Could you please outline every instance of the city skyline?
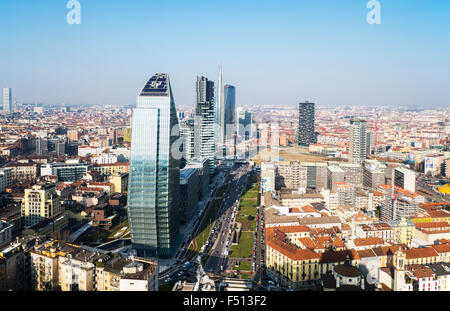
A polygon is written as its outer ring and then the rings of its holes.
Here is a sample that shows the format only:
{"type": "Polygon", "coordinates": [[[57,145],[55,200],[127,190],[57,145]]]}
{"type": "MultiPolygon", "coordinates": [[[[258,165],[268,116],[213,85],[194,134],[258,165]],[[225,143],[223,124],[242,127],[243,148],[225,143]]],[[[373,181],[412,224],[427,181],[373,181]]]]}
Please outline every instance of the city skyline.
{"type": "MultiPolygon", "coordinates": [[[[328,0],[162,1],[54,0],[24,1],[1,0],[0,23],[3,45],[0,51],[0,229],[0,292],[56,291],[91,292],[173,292],[173,296],[149,294],[170,309],[270,308],[288,302],[280,292],[391,292],[450,291],[450,91],[448,87],[450,63],[450,2],[418,0],[328,0]],[[214,296],[219,292],[245,292],[233,294],[214,296]]],[[[295,306],[302,299],[292,296],[295,306]]]]}
{"type": "Polygon", "coordinates": [[[0,27],[15,30],[5,33],[5,41],[12,43],[0,52],[0,86],[14,89],[14,98],[21,102],[104,104],[134,105],[136,96],[134,85],[143,84],[150,72],[169,72],[178,89],[173,92],[177,103],[192,106],[196,103],[193,77],[200,75],[216,77],[217,65],[222,63],[224,70],[224,80],[229,81],[239,89],[238,105],[296,105],[303,97],[325,106],[358,105],[381,106],[444,107],[449,105],[450,91],[445,86],[448,75],[450,45],[442,38],[450,28],[445,12],[449,5],[445,3],[422,3],[418,1],[400,1],[383,3],[381,25],[368,25],[366,2],[325,1],[327,5],[288,1],[273,3],[262,1],[255,9],[253,1],[243,3],[229,2],[220,16],[214,14],[218,4],[213,2],[200,7],[196,3],[188,5],[176,1],[154,4],[143,4],[133,1],[125,3],[89,2],[81,1],[82,21],[80,25],[68,25],[65,21],[67,10],[63,4],[53,1],[25,4],[7,0],[0,3],[0,27]],[[156,37],[148,42],[136,41],[152,29],[153,24],[166,22],[173,18],[178,20],[165,29],[172,42],[156,37]],[[199,39],[195,30],[198,19],[211,26],[207,31],[212,48],[205,52],[198,50],[199,39]],[[271,84],[274,76],[284,76],[284,81],[278,94],[258,91],[271,84]],[[236,21],[229,25],[225,16],[232,14],[236,21]],[[133,41],[139,42],[139,48],[130,48],[133,41]],[[266,26],[265,20],[274,21],[266,26]]]}

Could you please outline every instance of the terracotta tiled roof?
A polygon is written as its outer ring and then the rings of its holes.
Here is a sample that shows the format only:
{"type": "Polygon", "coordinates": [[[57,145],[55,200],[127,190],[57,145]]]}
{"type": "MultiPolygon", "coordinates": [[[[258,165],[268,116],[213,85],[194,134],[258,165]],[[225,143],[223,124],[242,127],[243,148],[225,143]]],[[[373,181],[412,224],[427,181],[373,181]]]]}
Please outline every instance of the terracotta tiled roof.
{"type": "Polygon", "coordinates": [[[304,237],[306,238],[298,238],[298,241],[305,247],[311,249],[315,249],[316,247],[316,245],[312,239],[308,237],[304,237]]]}
{"type": "Polygon", "coordinates": [[[450,213],[447,212],[442,210],[438,210],[436,211],[432,211],[428,212],[431,217],[434,218],[441,218],[450,217],[450,213]]]}
{"type": "Polygon", "coordinates": [[[387,223],[374,223],[376,224],[365,225],[367,224],[362,224],[361,227],[363,231],[370,231],[387,230],[392,230],[392,226],[387,223]]]}
{"type": "MultiPolygon", "coordinates": [[[[415,193],[411,193],[411,192],[404,189],[400,187],[396,186],[394,188],[396,193],[397,192],[400,193],[411,198],[415,198],[419,196],[419,194],[415,193]]],[[[390,190],[392,186],[390,185],[380,185],[379,187],[385,190],[390,190]]]]}
{"type": "Polygon", "coordinates": [[[308,232],[309,230],[307,226],[280,226],[282,227],[277,227],[278,230],[284,233],[295,233],[304,232],[308,232]]]}
{"type": "Polygon", "coordinates": [[[400,247],[401,246],[395,245],[391,246],[389,246],[379,247],[373,248],[374,253],[378,256],[392,256],[397,252],[400,247]]]}
{"type": "Polygon", "coordinates": [[[432,223],[417,223],[416,226],[417,229],[422,229],[439,228],[446,228],[450,227],[450,224],[446,222],[436,222],[432,223]]]}
{"type": "Polygon", "coordinates": [[[308,213],[315,212],[317,213],[318,211],[313,207],[309,205],[305,205],[307,206],[304,206],[301,208],[303,212],[308,213]]]}
{"type": "Polygon", "coordinates": [[[281,232],[275,228],[266,228],[266,242],[268,246],[274,249],[293,260],[305,260],[320,259],[319,255],[308,249],[300,249],[286,242],[285,234],[281,232]]]}
{"type": "Polygon", "coordinates": [[[416,248],[404,250],[407,259],[424,258],[431,257],[435,257],[439,256],[439,255],[433,247],[428,247],[424,248],[416,248]]]}
{"type": "Polygon", "coordinates": [[[376,256],[375,252],[371,249],[366,249],[368,250],[358,250],[357,252],[360,258],[370,257],[374,257],[376,256]]]}
{"type": "Polygon", "coordinates": [[[343,241],[338,237],[339,238],[335,238],[332,243],[333,246],[339,248],[345,247],[345,245],[343,241]]]}
{"type": "Polygon", "coordinates": [[[442,244],[438,245],[432,245],[432,246],[436,252],[441,253],[449,253],[450,251],[450,244],[442,244]]]}
{"type": "Polygon", "coordinates": [[[354,242],[355,246],[367,246],[384,244],[384,240],[382,238],[376,237],[370,237],[366,238],[358,238],[354,239],[354,242]]]}
{"type": "Polygon", "coordinates": [[[77,189],[78,191],[95,192],[101,192],[105,190],[103,188],[87,187],[78,187],[77,189]]]}
{"type": "Polygon", "coordinates": [[[347,258],[347,256],[352,260],[359,260],[360,258],[358,254],[355,250],[345,250],[343,251],[330,251],[320,254],[320,263],[332,263],[345,262],[347,258]]]}
{"type": "Polygon", "coordinates": [[[112,183],[102,182],[89,182],[89,185],[100,186],[113,186],[113,184],[112,183]]]}
{"type": "Polygon", "coordinates": [[[406,268],[413,273],[418,279],[429,278],[434,276],[435,274],[432,269],[426,266],[420,265],[413,265],[415,266],[410,266],[406,268]]]}

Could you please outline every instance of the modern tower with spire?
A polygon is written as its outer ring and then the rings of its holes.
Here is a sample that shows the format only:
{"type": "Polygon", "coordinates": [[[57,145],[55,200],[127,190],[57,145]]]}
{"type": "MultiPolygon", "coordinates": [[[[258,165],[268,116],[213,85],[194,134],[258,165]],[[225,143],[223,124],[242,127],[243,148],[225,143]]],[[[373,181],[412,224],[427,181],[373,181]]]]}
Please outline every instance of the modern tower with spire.
{"type": "Polygon", "coordinates": [[[224,144],[225,138],[225,116],[224,93],[223,82],[222,71],[222,67],[223,66],[219,65],[219,72],[217,92],[216,105],[216,110],[215,108],[216,114],[215,124],[216,130],[216,141],[220,144],[224,144]]]}
{"type": "Polygon", "coordinates": [[[216,140],[218,147],[218,153],[219,157],[224,158],[226,155],[227,146],[234,145],[235,141],[236,109],[236,88],[232,85],[223,85],[222,67],[220,64],[219,69],[219,74],[217,92],[215,114],[216,112],[215,123],[216,140]]]}

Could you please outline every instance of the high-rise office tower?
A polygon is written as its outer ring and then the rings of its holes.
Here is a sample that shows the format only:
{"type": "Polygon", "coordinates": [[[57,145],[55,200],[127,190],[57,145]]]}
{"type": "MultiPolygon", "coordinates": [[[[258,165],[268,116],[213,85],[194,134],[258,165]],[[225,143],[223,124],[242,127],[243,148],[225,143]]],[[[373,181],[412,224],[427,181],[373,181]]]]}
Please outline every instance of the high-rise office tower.
{"type": "Polygon", "coordinates": [[[317,142],[315,131],[315,104],[307,101],[304,103],[299,103],[299,120],[297,136],[298,144],[300,146],[309,146],[309,145],[317,142]]]}
{"type": "Polygon", "coordinates": [[[224,90],[224,103],[225,107],[224,124],[224,129],[225,141],[233,141],[235,132],[236,102],[236,88],[231,85],[225,85],[224,90]]]}
{"type": "Polygon", "coordinates": [[[203,77],[197,77],[196,88],[196,113],[194,122],[195,130],[195,158],[204,157],[209,160],[210,168],[210,174],[214,176],[216,160],[215,155],[215,120],[216,122],[215,113],[214,88],[214,82],[202,76],[203,77]]]}
{"type": "Polygon", "coordinates": [[[351,123],[350,136],[349,160],[354,163],[363,163],[366,158],[367,152],[367,144],[366,139],[367,141],[366,126],[366,121],[361,119],[353,119],[349,122],[351,123]]]}
{"type": "Polygon", "coordinates": [[[215,129],[216,139],[219,144],[223,144],[225,141],[225,97],[223,85],[222,74],[222,66],[219,66],[219,74],[218,81],[217,94],[215,110],[215,129]]]}
{"type": "Polygon", "coordinates": [[[4,88],[3,91],[3,111],[6,112],[11,112],[12,110],[12,92],[11,88],[4,88]]]}
{"type": "Polygon", "coordinates": [[[191,160],[195,158],[194,148],[195,144],[195,132],[194,121],[193,119],[189,119],[180,123],[180,135],[182,136],[183,142],[183,155],[187,163],[191,161],[191,160]]]}
{"type": "Polygon", "coordinates": [[[40,137],[36,139],[36,154],[38,155],[42,155],[47,156],[48,154],[49,149],[48,146],[48,138],[40,137]]]}
{"type": "Polygon", "coordinates": [[[374,152],[375,154],[375,141],[376,141],[375,137],[375,133],[373,132],[368,131],[366,135],[367,135],[366,143],[367,153],[368,156],[373,154],[374,152]]]}
{"type": "Polygon", "coordinates": [[[236,130],[237,138],[239,142],[243,141],[247,141],[251,139],[253,136],[252,113],[242,108],[237,108],[236,119],[236,130]]]}
{"type": "Polygon", "coordinates": [[[175,249],[179,234],[179,183],[180,177],[179,160],[172,152],[172,147],[180,137],[171,131],[178,123],[176,110],[168,74],[159,73],[151,77],[142,90],[137,99],[137,106],[134,110],[132,123],[131,158],[130,164],[128,196],[128,210],[133,248],[137,251],[138,256],[165,258],[171,257],[175,249]]]}

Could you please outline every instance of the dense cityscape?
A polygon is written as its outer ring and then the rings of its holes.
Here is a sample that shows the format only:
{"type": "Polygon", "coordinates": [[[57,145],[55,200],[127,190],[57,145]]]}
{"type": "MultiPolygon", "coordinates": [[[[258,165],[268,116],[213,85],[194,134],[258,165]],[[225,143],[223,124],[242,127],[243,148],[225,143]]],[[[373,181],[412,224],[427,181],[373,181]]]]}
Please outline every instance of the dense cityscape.
{"type": "Polygon", "coordinates": [[[0,50],[0,290],[5,302],[33,303],[54,302],[54,296],[63,296],[62,309],[70,303],[103,308],[134,307],[192,310],[284,309],[310,303],[325,309],[325,304],[367,308],[370,302],[388,305],[385,298],[391,297],[404,308],[425,292],[443,297],[450,288],[450,92],[449,83],[450,53],[450,2],[417,0],[308,1],[304,0],[155,1],[59,0],[21,1],[1,0],[0,25],[3,46],[0,50]],[[13,299],[15,293],[31,299],[13,299]]]}
{"type": "Polygon", "coordinates": [[[223,83],[221,66],[217,83],[203,76],[197,77],[195,85],[196,102],[194,107],[178,107],[171,91],[176,88],[165,73],[155,73],[141,89],[135,107],[47,105],[15,102],[12,89],[3,88],[3,110],[1,121],[0,218],[0,290],[27,291],[285,291],[303,290],[324,291],[448,291],[450,275],[450,109],[445,110],[380,107],[324,107],[306,100],[293,107],[237,106],[235,86],[223,83]]]}

